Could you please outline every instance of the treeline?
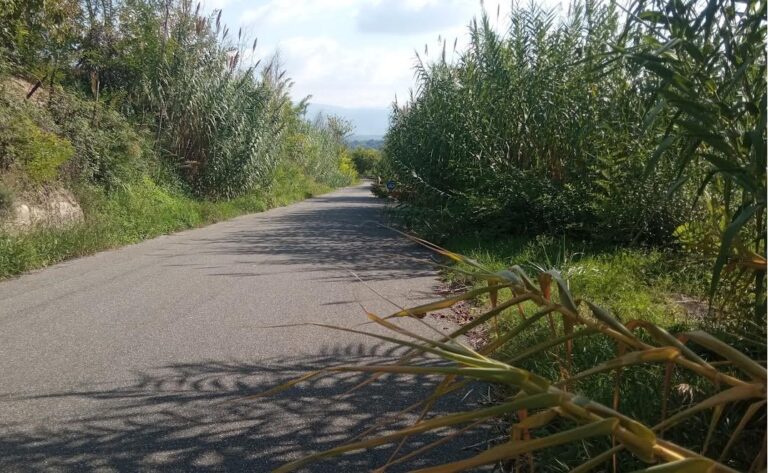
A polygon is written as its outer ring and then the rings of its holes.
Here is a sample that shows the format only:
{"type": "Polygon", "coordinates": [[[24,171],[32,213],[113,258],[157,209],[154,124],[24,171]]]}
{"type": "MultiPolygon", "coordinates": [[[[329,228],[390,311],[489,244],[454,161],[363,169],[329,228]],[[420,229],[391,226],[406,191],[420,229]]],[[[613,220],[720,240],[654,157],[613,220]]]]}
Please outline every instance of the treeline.
{"type": "Polygon", "coordinates": [[[289,96],[292,83],[276,57],[264,62],[253,59],[256,43],[222,25],[220,11],[207,15],[189,0],[158,1],[152,0],[3,0],[0,9],[0,41],[5,72],[4,84],[14,75],[31,83],[27,103],[21,103],[4,93],[1,119],[7,126],[0,134],[3,172],[18,172],[37,182],[55,179],[117,188],[148,174],[202,198],[229,199],[271,186],[275,174],[301,174],[329,186],[346,185],[356,177],[343,141],[350,124],[333,117],[312,123],[305,118],[306,100],[294,104],[289,96]],[[47,138],[57,153],[35,152],[39,135],[47,138]],[[34,110],[29,102],[43,106],[45,113],[34,110]]]}
{"type": "Polygon", "coordinates": [[[561,16],[534,4],[514,7],[510,17],[493,20],[487,13],[470,24],[468,49],[459,51],[444,42],[436,57],[418,59],[416,90],[405,104],[396,104],[384,147],[385,163],[401,184],[402,214],[410,225],[434,237],[465,230],[494,229],[500,234],[556,234],[612,244],[680,244],[714,264],[713,290],[724,271],[739,278],[739,293],[754,292],[757,310],[764,318],[766,153],[765,1],[639,1],[625,7],[597,0],[575,0],[561,16]]]}

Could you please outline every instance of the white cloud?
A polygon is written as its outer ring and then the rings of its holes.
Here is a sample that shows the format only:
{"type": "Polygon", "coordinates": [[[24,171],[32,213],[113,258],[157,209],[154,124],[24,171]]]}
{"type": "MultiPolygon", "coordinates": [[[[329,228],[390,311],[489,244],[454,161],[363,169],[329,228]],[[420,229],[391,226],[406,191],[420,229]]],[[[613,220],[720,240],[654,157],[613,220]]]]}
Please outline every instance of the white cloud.
{"type": "MultiPolygon", "coordinates": [[[[404,99],[413,85],[414,50],[423,53],[425,43],[433,56],[441,49],[436,40],[438,35],[447,40],[447,50],[450,57],[454,38],[458,38],[459,50],[467,43],[466,27],[473,15],[480,12],[480,0],[207,0],[224,7],[224,20],[234,32],[242,25],[247,37],[259,37],[259,43],[255,56],[267,59],[277,50],[288,75],[295,81],[294,98],[313,95],[313,102],[346,107],[375,107],[388,108],[395,96],[404,99]]],[[[486,0],[486,5],[495,23],[497,2],[486,0]]],[[[506,0],[499,0],[502,18],[507,15],[510,3],[506,0]]]]}
{"type": "Polygon", "coordinates": [[[296,96],[312,95],[314,102],[350,107],[385,107],[392,102],[395,93],[408,87],[412,78],[412,56],[383,46],[373,47],[350,48],[331,37],[294,37],[280,43],[279,50],[289,74],[295,81],[294,91],[296,96]]]}
{"type": "Polygon", "coordinates": [[[381,1],[374,3],[367,3],[359,9],[357,20],[357,27],[360,32],[365,33],[392,34],[412,34],[430,32],[460,24],[467,21],[474,9],[475,2],[470,0],[450,0],[439,2],[428,0],[401,0],[397,1],[381,1]]]}
{"type": "Polygon", "coordinates": [[[277,25],[283,25],[289,23],[304,22],[312,20],[331,12],[344,12],[353,13],[355,5],[360,2],[353,0],[270,0],[264,4],[244,11],[239,19],[244,22],[253,22],[277,25]]]}
{"type": "Polygon", "coordinates": [[[232,0],[206,0],[202,2],[202,6],[206,10],[213,10],[224,9],[232,4],[232,0]]]}

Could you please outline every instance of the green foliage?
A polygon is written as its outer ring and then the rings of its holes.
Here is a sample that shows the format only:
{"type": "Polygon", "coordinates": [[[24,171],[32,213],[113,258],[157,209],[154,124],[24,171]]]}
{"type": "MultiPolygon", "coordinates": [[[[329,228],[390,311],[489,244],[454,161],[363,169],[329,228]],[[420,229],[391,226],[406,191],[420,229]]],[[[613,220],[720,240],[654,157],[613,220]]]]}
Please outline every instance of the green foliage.
{"type": "Polygon", "coordinates": [[[616,3],[576,0],[561,19],[537,6],[514,7],[509,21],[496,28],[486,14],[469,26],[470,44],[466,51],[443,52],[431,61],[418,60],[416,91],[407,103],[394,106],[392,124],[385,140],[384,157],[390,176],[399,182],[400,218],[415,231],[438,239],[455,233],[457,229],[484,227],[504,236],[511,234],[564,234],[574,238],[628,245],[675,245],[683,234],[695,257],[710,259],[714,269],[710,288],[713,296],[723,273],[727,281],[716,302],[727,311],[744,315],[744,306],[751,297],[757,324],[765,320],[765,172],[766,126],[764,2],[748,2],[735,11],[729,2],[636,2],[625,16],[616,3]],[[716,221],[718,225],[702,232],[697,223],[716,221]],[[690,240],[695,233],[705,239],[696,244],[690,240]],[[719,241],[712,251],[711,234],[719,241]]]}
{"type": "Polygon", "coordinates": [[[74,156],[74,148],[68,140],[38,126],[23,109],[15,108],[7,108],[0,116],[0,151],[3,167],[8,168],[14,166],[22,170],[31,181],[36,184],[42,184],[57,180],[60,167],[74,156]]]}
{"type": "Polygon", "coordinates": [[[53,181],[75,190],[84,207],[85,223],[65,230],[47,229],[24,235],[0,235],[0,277],[14,274],[67,258],[181,229],[285,204],[353,182],[357,176],[342,143],[350,125],[334,116],[313,123],[304,118],[306,100],[294,107],[290,99],[290,81],[276,56],[266,64],[242,62],[253,54],[255,43],[248,49],[240,32],[235,38],[220,21],[221,11],[207,18],[188,0],[161,2],[150,0],[87,2],[67,0],[0,1],[0,174],[22,189],[53,181]]]}
{"type": "Polygon", "coordinates": [[[58,176],[59,168],[73,156],[75,151],[72,145],[68,140],[60,138],[53,133],[41,129],[29,121],[22,121],[14,133],[18,141],[11,152],[19,157],[24,169],[33,182],[40,184],[54,181],[58,176]]]}
{"type": "Polygon", "coordinates": [[[160,76],[151,84],[151,103],[155,104],[158,116],[157,131],[166,158],[175,163],[195,191],[205,196],[231,198],[268,185],[277,162],[280,140],[284,125],[281,119],[281,109],[289,100],[286,94],[287,80],[276,62],[269,65],[260,79],[256,80],[254,68],[238,71],[237,60],[242,51],[227,59],[227,43],[217,43],[215,33],[205,26],[204,33],[197,33],[199,19],[182,17],[174,36],[179,43],[172,46],[175,54],[160,66],[160,76]]]}
{"type": "Polygon", "coordinates": [[[358,173],[363,176],[371,177],[378,172],[381,155],[380,151],[370,148],[357,147],[351,151],[351,158],[358,173]]]}
{"type": "Polygon", "coordinates": [[[0,0],[0,41],[8,50],[8,54],[18,63],[35,69],[45,75],[54,74],[57,66],[72,58],[68,55],[79,41],[82,28],[82,13],[80,3],[76,0],[0,0]]]}
{"type": "Polygon", "coordinates": [[[295,115],[289,120],[285,137],[281,151],[281,161],[293,165],[318,182],[333,187],[339,187],[351,184],[357,179],[357,175],[350,160],[343,138],[349,133],[350,125],[337,117],[320,117],[313,123],[302,118],[304,104],[300,104],[294,111],[295,115]]]}
{"type": "Polygon", "coordinates": [[[286,205],[293,202],[325,193],[330,191],[332,187],[318,183],[311,178],[299,167],[294,164],[281,164],[277,169],[275,173],[275,177],[271,187],[270,195],[275,196],[270,203],[279,206],[286,205]]]}
{"type": "MultiPolygon", "coordinates": [[[[711,294],[717,290],[723,270],[727,266],[753,280],[755,318],[765,321],[766,215],[766,142],[767,112],[765,43],[766,39],[766,2],[757,0],[747,1],[737,7],[725,0],[712,0],[703,3],[656,0],[631,4],[636,20],[628,23],[628,34],[636,38],[638,46],[628,52],[628,57],[655,78],[654,97],[656,103],[646,121],[648,128],[658,136],[658,147],[649,165],[652,170],[663,156],[668,156],[677,170],[680,181],[695,181],[698,187],[697,198],[708,193],[708,220],[722,220],[723,224],[717,231],[720,241],[716,248],[700,244],[715,260],[711,294]],[[672,116],[669,120],[662,120],[663,128],[654,125],[665,114],[672,116]]],[[[705,240],[711,236],[706,232],[700,236],[705,240]]]]}
{"type": "Polygon", "coordinates": [[[50,182],[59,178],[69,182],[85,181],[113,188],[134,181],[148,171],[152,151],[146,138],[140,135],[127,119],[115,111],[97,104],[90,103],[70,93],[55,93],[44,107],[23,98],[22,92],[11,87],[0,89],[0,153],[3,168],[9,169],[15,166],[25,170],[34,183],[50,182]]]}
{"type": "Polygon", "coordinates": [[[343,150],[340,157],[339,162],[339,173],[344,181],[351,184],[357,180],[359,175],[354,163],[347,150],[343,150]]]}
{"type": "Polygon", "coordinates": [[[404,200],[409,206],[409,222],[438,236],[455,231],[457,221],[497,227],[500,232],[563,233],[605,241],[668,240],[672,232],[683,220],[686,202],[666,200],[664,191],[674,179],[670,170],[663,167],[646,177],[645,166],[654,142],[639,126],[647,109],[648,90],[632,68],[617,67],[604,71],[599,68],[610,44],[621,40],[616,7],[591,1],[573,3],[568,15],[558,23],[556,15],[535,5],[515,8],[509,21],[498,19],[503,26],[496,30],[487,15],[470,24],[470,47],[464,52],[455,51],[451,62],[446,48],[432,63],[418,62],[416,93],[407,104],[395,107],[391,127],[385,139],[384,155],[395,178],[411,191],[404,200]]]}
{"type": "MultiPolygon", "coordinates": [[[[683,307],[676,302],[683,298],[705,307],[707,268],[701,261],[683,257],[677,252],[670,250],[614,247],[588,242],[539,236],[534,238],[523,236],[502,239],[480,234],[449,239],[448,246],[494,271],[518,265],[531,272],[557,269],[568,281],[571,290],[610,310],[620,318],[637,317],[667,326],[677,323],[686,315],[683,307]]],[[[450,282],[466,284],[475,282],[456,271],[448,271],[447,275],[450,282]]],[[[472,269],[460,264],[457,269],[463,270],[472,269]]]]}
{"type": "Polygon", "coordinates": [[[316,125],[303,121],[300,109],[290,105],[290,82],[277,57],[267,62],[244,63],[243,58],[252,56],[256,42],[249,49],[241,32],[235,36],[220,22],[221,11],[205,17],[190,0],[178,0],[162,3],[146,0],[83,2],[64,0],[21,2],[3,0],[8,7],[0,17],[0,31],[9,41],[5,61],[11,64],[10,70],[29,78],[36,94],[46,96],[47,110],[60,132],[75,145],[76,156],[65,172],[71,181],[83,180],[116,189],[160,168],[170,169],[183,180],[185,190],[203,198],[229,199],[269,187],[282,158],[287,129],[298,122],[305,122],[303,132],[321,141],[312,166],[306,166],[312,179],[333,185],[347,184],[353,177],[342,170],[340,141],[347,132],[339,119],[332,117],[316,125]]]}
{"type": "Polygon", "coordinates": [[[70,94],[57,94],[47,109],[60,128],[62,134],[70,139],[76,151],[75,158],[66,168],[67,177],[72,181],[84,181],[100,185],[111,189],[126,185],[139,179],[149,171],[154,159],[154,154],[147,134],[136,129],[126,118],[115,111],[99,104],[94,104],[70,94]]]}

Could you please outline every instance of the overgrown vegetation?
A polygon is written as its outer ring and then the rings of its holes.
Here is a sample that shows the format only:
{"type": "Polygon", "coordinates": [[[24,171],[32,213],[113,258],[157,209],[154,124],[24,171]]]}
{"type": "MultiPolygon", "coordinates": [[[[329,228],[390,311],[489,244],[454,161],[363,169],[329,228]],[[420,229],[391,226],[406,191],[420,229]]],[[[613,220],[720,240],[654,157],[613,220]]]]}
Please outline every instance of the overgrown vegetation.
{"type": "Polygon", "coordinates": [[[381,159],[381,155],[380,151],[372,148],[367,148],[358,146],[351,151],[351,157],[356,169],[360,175],[370,177],[376,174],[379,170],[381,159]]]}
{"type": "Polygon", "coordinates": [[[352,128],[342,118],[326,117],[313,122],[306,119],[306,100],[294,102],[290,96],[291,82],[276,56],[263,63],[252,58],[256,44],[220,24],[221,11],[206,15],[190,0],[159,2],[144,0],[102,1],[61,0],[24,2],[5,0],[0,4],[0,36],[6,49],[0,51],[0,182],[18,196],[37,193],[44,187],[67,187],[85,203],[86,221],[75,229],[41,230],[25,236],[12,232],[3,236],[1,275],[7,275],[63,258],[250,211],[353,183],[358,178],[343,141],[352,128]],[[56,249],[44,242],[57,241],[56,249]]]}
{"type": "MultiPolygon", "coordinates": [[[[648,248],[624,248],[542,235],[535,238],[520,236],[499,240],[478,235],[449,239],[449,245],[453,251],[464,255],[492,271],[499,271],[514,266],[519,266],[532,273],[553,270],[559,271],[564,280],[568,281],[570,290],[609,310],[622,320],[630,318],[639,318],[668,326],[690,319],[697,321],[707,315],[706,293],[707,289],[707,264],[701,261],[681,260],[668,250],[648,248]]],[[[463,271],[473,269],[460,264],[445,272],[446,280],[450,285],[473,287],[478,282],[464,275],[463,271]]]]}
{"type": "Polygon", "coordinates": [[[615,5],[591,1],[574,3],[568,16],[559,23],[556,13],[534,4],[516,7],[509,22],[500,17],[501,31],[494,29],[487,14],[470,25],[471,46],[465,51],[447,51],[445,43],[439,57],[430,63],[421,59],[417,68],[418,86],[412,100],[395,108],[392,126],[386,137],[385,154],[401,184],[413,189],[406,200],[413,224],[424,224],[431,235],[441,236],[458,221],[484,226],[493,225],[501,232],[568,234],[585,238],[613,241],[664,240],[683,221],[688,202],[666,200],[664,191],[674,179],[672,168],[662,166],[646,179],[646,163],[657,141],[640,127],[652,92],[635,65],[601,70],[600,65],[622,31],[615,5]]]}
{"type": "Polygon", "coordinates": [[[744,312],[749,304],[756,322],[765,320],[765,52],[765,2],[749,1],[734,6],[726,2],[636,2],[625,8],[615,3],[590,0],[573,2],[563,18],[534,4],[514,8],[508,22],[501,18],[497,29],[487,14],[470,25],[470,45],[466,51],[449,51],[445,42],[439,56],[430,62],[421,59],[417,68],[418,85],[409,102],[394,107],[392,125],[386,137],[384,170],[399,182],[400,217],[412,230],[436,240],[456,233],[457,229],[479,229],[495,236],[548,234],[614,245],[683,246],[693,258],[707,258],[714,269],[710,289],[713,295],[723,281],[721,295],[739,293],[739,300],[720,300],[722,311],[744,312]]]}
{"type": "Polygon", "coordinates": [[[765,441],[766,369],[760,362],[706,332],[679,325],[671,332],[645,319],[625,318],[623,322],[598,305],[575,297],[557,271],[538,272],[533,280],[519,265],[495,272],[468,258],[419,240],[422,244],[467,267],[466,276],[485,282],[487,286],[424,305],[404,309],[384,318],[368,313],[370,321],[389,330],[383,334],[321,324],[315,326],[367,335],[408,349],[407,353],[393,364],[332,366],[277,387],[262,395],[274,395],[308,379],[338,373],[353,372],[370,373],[373,379],[387,375],[435,376],[439,381],[430,396],[401,413],[380,420],[363,438],[286,464],[276,472],[295,471],[315,461],[358,450],[396,444],[393,455],[378,471],[411,461],[425,451],[451,440],[451,434],[412,449],[404,449],[410,439],[451,426],[458,434],[496,418],[506,419],[509,426],[501,431],[499,443],[463,460],[416,470],[422,472],[460,472],[484,465],[501,465],[503,471],[626,471],[713,472],[760,471],[765,465],[765,441]],[[396,324],[394,318],[420,317],[487,294],[492,300],[492,308],[444,338],[432,340],[396,324]],[[466,387],[473,381],[490,382],[504,389],[502,397],[493,405],[443,416],[426,417],[439,398],[466,387]],[[494,326],[495,337],[475,350],[462,343],[460,336],[483,324],[494,326]],[[402,428],[392,428],[406,412],[421,412],[415,424],[402,428]]]}

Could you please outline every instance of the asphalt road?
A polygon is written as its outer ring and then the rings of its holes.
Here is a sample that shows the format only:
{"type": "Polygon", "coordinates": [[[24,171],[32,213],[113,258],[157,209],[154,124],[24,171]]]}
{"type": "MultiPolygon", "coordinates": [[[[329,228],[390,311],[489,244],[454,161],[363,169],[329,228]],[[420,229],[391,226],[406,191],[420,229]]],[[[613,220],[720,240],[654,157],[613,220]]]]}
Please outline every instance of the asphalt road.
{"type": "MultiPolygon", "coordinates": [[[[267,326],[318,322],[350,326],[366,321],[360,305],[385,316],[395,308],[370,289],[399,304],[417,304],[434,297],[435,275],[429,265],[412,259],[429,257],[406,240],[376,224],[382,221],[382,204],[361,185],[282,208],[160,238],[65,263],[0,283],[0,471],[266,471],[303,454],[332,447],[423,395],[430,382],[417,378],[388,378],[350,396],[338,396],[363,378],[352,374],[309,382],[269,399],[242,399],[311,369],[339,363],[379,361],[396,355],[394,348],[368,338],[311,327],[263,328],[267,326]]],[[[392,449],[382,448],[317,464],[309,471],[366,471],[386,461],[392,449]]],[[[416,465],[464,457],[469,453],[452,447],[422,458],[416,465]]],[[[450,411],[462,403],[454,400],[439,408],[450,411]]],[[[450,328],[432,321],[438,331],[450,328]]]]}

